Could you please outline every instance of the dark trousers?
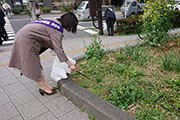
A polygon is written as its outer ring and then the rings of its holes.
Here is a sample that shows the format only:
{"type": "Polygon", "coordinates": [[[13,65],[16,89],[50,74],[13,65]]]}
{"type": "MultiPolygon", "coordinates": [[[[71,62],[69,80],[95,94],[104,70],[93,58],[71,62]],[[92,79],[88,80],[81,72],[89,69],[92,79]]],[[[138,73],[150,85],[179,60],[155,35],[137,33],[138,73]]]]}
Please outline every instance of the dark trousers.
{"type": "Polygon", "coordinates": [[[113,36],[114,32],[114,19],[110,18],[109,17],[106,21],[108,34],[110,37],[110,35],[113,36]]]}
{"type": "Polygon", "coordinates": [[[0,45],[2,45],[3,40],[7,40],[7,34],[3,25],[1,25],[0,28],[0,45]]]}
{"type": "MultiPolygon", "coordinates": [[[[1,24],[0,29],[0,37],[3,38],[3,39],[5,42],[8,38],[7,32],[6,31],[3,24],[2,26],[1,24]]],[[[2,39],[1,38],[1,40],[2,40],[2,39]]]]}

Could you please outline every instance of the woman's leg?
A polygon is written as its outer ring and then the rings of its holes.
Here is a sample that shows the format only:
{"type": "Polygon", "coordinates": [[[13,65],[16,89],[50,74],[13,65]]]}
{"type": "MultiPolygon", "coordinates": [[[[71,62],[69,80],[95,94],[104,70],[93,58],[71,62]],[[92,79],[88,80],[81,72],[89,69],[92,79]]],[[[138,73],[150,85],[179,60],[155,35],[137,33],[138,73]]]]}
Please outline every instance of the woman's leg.
{"type": "Polygon", "coordinates": [[[46,81],[44,76],[43,74],[40,81],[34,81],[39,85],[40,89],[41,89],[47,92],[48,93],[52,93],[52,88],[46,81]]]}
{"type": "Polygon", "coordinates": [[[49,85],[45,79],[44,74],[41,78],[41,79],[47,88],[48,87],[50,89],[51,89],[53,88],[49,85]]]}

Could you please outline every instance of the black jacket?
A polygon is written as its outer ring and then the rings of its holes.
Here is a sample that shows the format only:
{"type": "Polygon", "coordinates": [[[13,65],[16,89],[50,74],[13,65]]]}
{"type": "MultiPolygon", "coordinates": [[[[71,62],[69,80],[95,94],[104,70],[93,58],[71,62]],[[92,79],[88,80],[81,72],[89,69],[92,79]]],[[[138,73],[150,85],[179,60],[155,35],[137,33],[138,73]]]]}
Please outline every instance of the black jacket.
{"type": "Polygon", "coordinates": [[[109,19],[110,18],[115,20],[116,22],[116,17],[114,11],[111,9],[107,8],[105,11],[104,18],[105,16],[105,20],[109,19]]]}
{"type": "Polygon", "coordinates": [[[4,26],[6,22],[5,21],[4,16],[5,18],[5,15],[2,9],[0,7],[0,26],[4,26]]]}

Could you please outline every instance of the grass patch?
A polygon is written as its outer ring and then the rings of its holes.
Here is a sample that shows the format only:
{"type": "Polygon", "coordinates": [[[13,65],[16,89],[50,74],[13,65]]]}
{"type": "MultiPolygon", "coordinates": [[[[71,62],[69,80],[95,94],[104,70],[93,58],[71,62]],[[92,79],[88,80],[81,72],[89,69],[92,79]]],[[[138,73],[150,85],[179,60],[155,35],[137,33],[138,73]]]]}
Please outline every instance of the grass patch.
{"type": "Polygon", "coordinates": [[[168,52],[161,48],[153,47],[148,47],[140,45],[133,46],[129,46],[113,51],[105,53],[102,59],[97,59],[91,58],[87,59],[83,58],[77,61],[77,67],[80,71],[88,76],[93,79],[87,79],[87,78],[76,73],[71,74],[71,79],[87,89],[92,92],[120,108],[135,116],[139,120],[178,120],[180,116],[180,70],[179,72],[180,66],[180,47],[179,43],[169,48],[168,52]]]}

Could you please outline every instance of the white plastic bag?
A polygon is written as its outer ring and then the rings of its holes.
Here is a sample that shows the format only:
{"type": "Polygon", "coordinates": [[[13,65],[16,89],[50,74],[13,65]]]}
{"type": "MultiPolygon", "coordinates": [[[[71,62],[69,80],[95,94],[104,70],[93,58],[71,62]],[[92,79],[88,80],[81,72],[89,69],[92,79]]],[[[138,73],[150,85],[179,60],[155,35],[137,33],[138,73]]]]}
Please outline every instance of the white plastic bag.
{"type": "MultiPolygon", "coordinates": [[[[56,82],[60,81],[59,80],[67,78],[67,73],[70,74],[71,73],[71,69],[69,68],[67,63],[65,62],[60,62],[58,57],[56,56],[53,63],[51,74],[51,79],[55,81],[56,82]]],[[[67,56],[68,59],[73,65],[76,64],[76,61],[72,59],[72,58],[67,56]]]]}

